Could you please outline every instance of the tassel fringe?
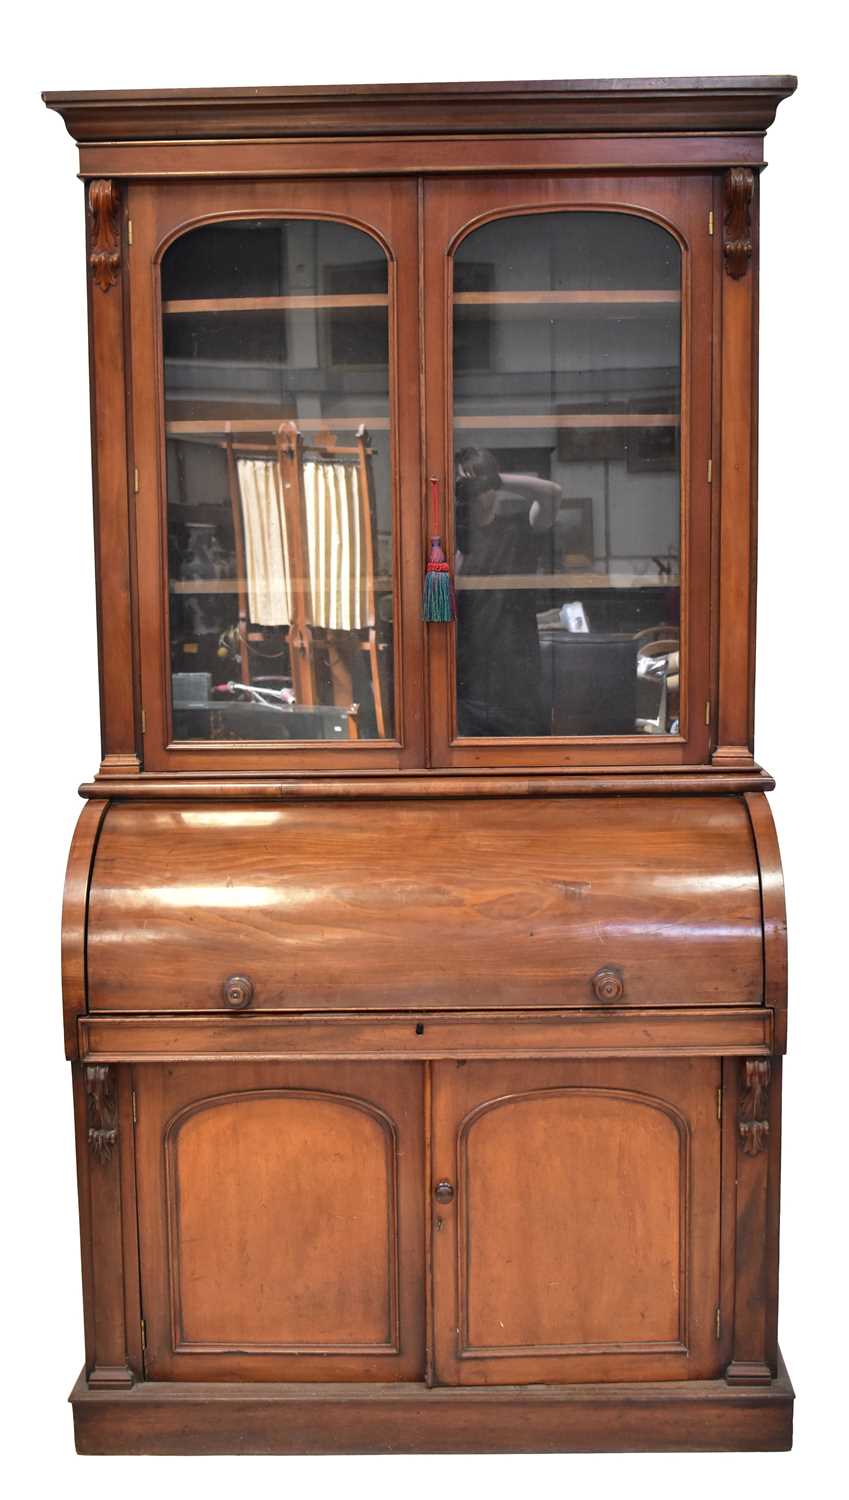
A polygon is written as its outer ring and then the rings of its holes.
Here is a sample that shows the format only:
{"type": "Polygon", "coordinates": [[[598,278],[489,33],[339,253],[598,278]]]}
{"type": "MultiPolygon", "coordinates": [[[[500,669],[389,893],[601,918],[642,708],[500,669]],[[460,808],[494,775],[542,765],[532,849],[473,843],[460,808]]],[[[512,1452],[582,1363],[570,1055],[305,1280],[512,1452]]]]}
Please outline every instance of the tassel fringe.
{"type": "Polygon", "coordinates": [[[422,609],[422,617],[425,622],[436,623],[449,623],[455,618],[456,610],[454,587],[449,566],[443,550],[441,537],[435,536],[431,538],[430,554],[425,574],[422,609]]]}

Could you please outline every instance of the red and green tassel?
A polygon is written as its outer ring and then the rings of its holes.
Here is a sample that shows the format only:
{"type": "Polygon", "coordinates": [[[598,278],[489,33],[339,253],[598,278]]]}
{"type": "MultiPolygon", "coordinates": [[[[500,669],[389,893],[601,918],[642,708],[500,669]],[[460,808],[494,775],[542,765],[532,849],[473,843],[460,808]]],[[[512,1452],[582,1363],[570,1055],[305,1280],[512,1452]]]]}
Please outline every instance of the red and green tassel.
{"type": "Polygon", "coordinates": [[[432,533],[430,540],[430,551],[425,573],[422,608],[422,617],[425,622],[447,623],[453,620],[456,614],[455,592],[450,566],[446,558],[439,529],[440,521],[438,480],[431,478],[431,491],[432,533]]]}

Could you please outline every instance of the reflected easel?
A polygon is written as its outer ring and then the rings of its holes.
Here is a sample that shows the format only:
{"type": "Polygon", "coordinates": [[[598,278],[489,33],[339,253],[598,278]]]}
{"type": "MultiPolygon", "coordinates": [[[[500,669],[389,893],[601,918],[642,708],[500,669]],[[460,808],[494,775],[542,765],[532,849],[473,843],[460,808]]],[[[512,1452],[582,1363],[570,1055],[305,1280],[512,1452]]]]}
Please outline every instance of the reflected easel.
{"type": "Polygon", "coordinates": [[[289,595],[287,638],[293,691],[299,705],[306,708],[318,705],[317,658],[320,652],[328,665],[338,705],[347,713],[349,738],[357,738],[358,704],[339,703],[334,661],[341,658],[343,647],[353,639],[367,658],[377,736],[386,738],[386,714],[380,672],[380,652],[385,649],[378,637],[375,591],[373,481],[371,460],[374,454],[365,426],[358,427],[353,446],[338,443],[330,430],[320,430],[308,445],[295,422],[285,421],[274,426],[274,443],[253,439],[235,442],[230,435],[225,442],[238,578],[239,649],[242,682],[250,683],[249,639],[250,613],[243,505],[236,456],[275,455],[285,529],[285,562],[289,595]],[[339,521],[339,501],[334,519],[327,501],[307,496],[306,465],[340,464],[354,472],[355,484],[343,487],[348,498],[341,505],[344,535],[354,538],[355,572],[338,581],[338,588],[348,585],[347,605],[359,623],[352,627],[335,625],[333,605],[321,591],[330,571],[320,549],[339,521]]]}

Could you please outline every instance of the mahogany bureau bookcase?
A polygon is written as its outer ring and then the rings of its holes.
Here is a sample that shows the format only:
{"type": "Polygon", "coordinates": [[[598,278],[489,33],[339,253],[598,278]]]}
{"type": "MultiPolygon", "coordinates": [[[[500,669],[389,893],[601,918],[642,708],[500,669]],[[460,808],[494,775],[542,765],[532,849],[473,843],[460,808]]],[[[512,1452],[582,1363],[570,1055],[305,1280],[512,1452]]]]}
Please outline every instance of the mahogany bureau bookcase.
{"type": "Polygon", "coordinates": [[[793,1394],[777,1346],[780,1095],[786,1024],[785,924],[778,846],[753,743],[758,214],[764,135],[792,77],[46,94],[78,143],[86,211],[103,753],[70,850],[63,928],[64,1033],[75,1085],[86,1353],[72,1399],[78,1449],[89,1454],[776,1449],[790,1446],[793,1394]]]}

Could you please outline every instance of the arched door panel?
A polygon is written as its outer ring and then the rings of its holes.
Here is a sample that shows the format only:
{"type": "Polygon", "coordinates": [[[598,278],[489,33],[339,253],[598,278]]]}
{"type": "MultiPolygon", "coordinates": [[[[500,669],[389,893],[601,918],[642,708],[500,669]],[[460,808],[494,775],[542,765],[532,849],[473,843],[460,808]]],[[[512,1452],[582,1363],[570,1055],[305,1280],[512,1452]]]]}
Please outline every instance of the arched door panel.
{"type": "Polygon", "coordinates": [[[708,1375],[716,1362],[715,1313],[718,1302],[720,1129],[715,1106],[720,1066],[715,1059],[683,1062],[443,1065],[436,1071],[433,1172],[456,1188],[450,1205],[434,1204],[435,1284],[437,1369],[441,1381],[463,1384],[620,1379],[681,1379],[708,1375]]]}
{"type": "Polygon", "coordinates": [[[268,1065],[186,1065],[175,1071],[157,1067],[137,1069],[137,1147],[143,1303],[147,1325],[146,1369],[150,1379],[382,1380],[420,1378],[423,1363],[421,1069],[415,1065],[268,1065]]]}

